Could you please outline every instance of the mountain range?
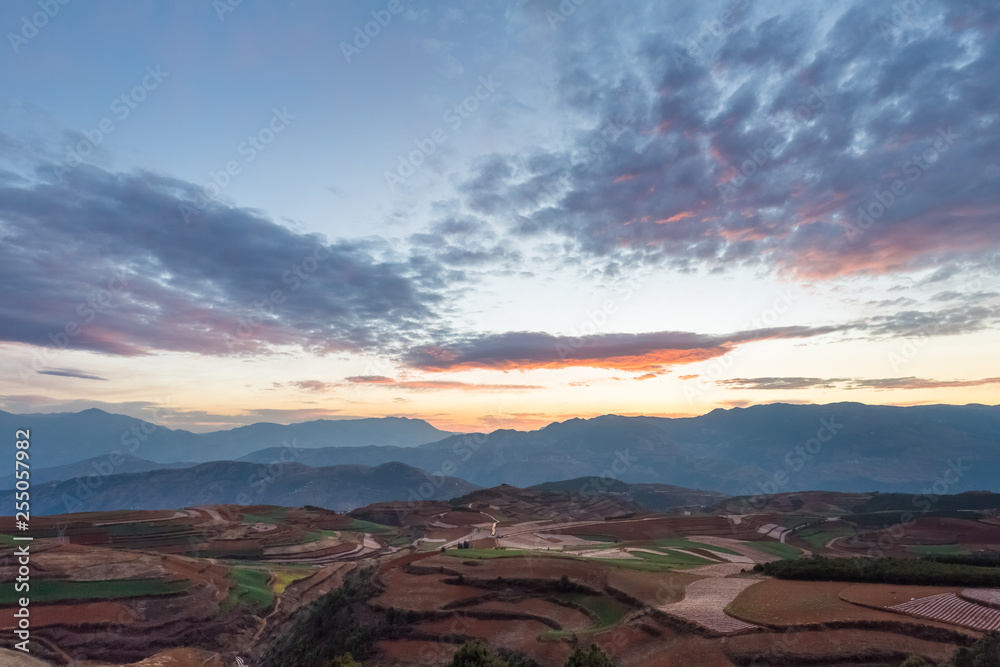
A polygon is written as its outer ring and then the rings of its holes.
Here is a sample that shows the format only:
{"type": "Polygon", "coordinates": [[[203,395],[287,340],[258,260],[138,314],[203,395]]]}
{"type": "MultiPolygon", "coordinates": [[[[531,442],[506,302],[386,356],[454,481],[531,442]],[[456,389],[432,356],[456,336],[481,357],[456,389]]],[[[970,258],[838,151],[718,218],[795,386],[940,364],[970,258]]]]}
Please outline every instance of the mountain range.
{"type": "Polygon", "coordinates": [[[437,429],[424,420],[399,417],[311,421],[286,425],[263,423],[201,434],[172,429],[126,416],[113,414],[97,409],[89,409],[78,413],[32,414],[18,415],[0,411],[0,432],[10,433],[31,426],[32,440],[42,446],[32,448],[33,468],[61,466],[117,452],[157,463],[200,462],[234,460],[263,448],[290,446],[301,447],[350,447],[372,445],[411,447],[439,440],[453,433],[437,429]]]}
{"type": "MultiPolygon", "coordinates": [[[[146,472],[117,474],[101,477],[88,477],[31,486],[31,513],[42,515],[105,510],[155,510],[219,504],[303,506],[310,505],[343,512],[373,503],[395,500],[402,494],[413,494],[416,499],[443,500],[464,495],[478,488],[462,480],[448,477],[433,479],[425,472],[401,463],[387,463],[374,467],[351,465],[314,468],[295,463],[264,465],[242,462],[221,461],[199,464],[185,469],[160,469],[146,472]]],[[[15,491],[0,491],[0,506],[14,508],[15,491]]]]}
{"type": "MultiPolygon", "coordinates": [[[[287,425],[261,424],[204,434],[175,430],[98,410],[50,415],[16,415],[0,412],[0,425],[10,432],[29,425],[32,431],[33,494],[50,492],[43,483],[69,479],[57,492],[73,494],[83,478],[85,487],[99,484],[87,509],[145,507],[142,493],[179,507],[205,502],[236,502],[237,488],[259,469],[277,466],[287,472],[266,496],[253,501],[281,504],[305,503],[334,508],[355,505],[363,499],[406,500],[417,475],[425,476],[417,485],[443,480],[456,487],[530,486],[589,476],[635,484],[671,485],[736,495],[756,495],[807,490],[952,494],[970,490],[1000,490],[1000,406],[873,406],[855,403],[823,405],[772,404],[715,411],[693,418],[630,417],[611,415],[553,423],[536,431],[498,430],[491,433],[455,434],[442,431],[421,420],[400,418],[318,421],[287,425]],[[409,480],[387,496],[355,489],[340,494],[319,488],[352,481],[329,467],[364,466],[355,470],[378,469],[388,463],[404,464],[409,480]],[[160,490],[158,485],[176,485],[177,491],[160,490]],[[219,490],[214,496],[200,486],[219,490]]],[[[436,487],[426,498],[450,498],[436,487]]]]}

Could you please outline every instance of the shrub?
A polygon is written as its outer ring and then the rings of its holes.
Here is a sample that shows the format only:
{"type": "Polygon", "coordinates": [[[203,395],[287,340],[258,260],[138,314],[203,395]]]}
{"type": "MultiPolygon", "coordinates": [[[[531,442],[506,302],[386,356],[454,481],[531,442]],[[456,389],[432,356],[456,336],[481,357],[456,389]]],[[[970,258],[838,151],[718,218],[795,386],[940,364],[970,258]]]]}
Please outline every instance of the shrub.
{"type": "Polygon", "coordinates": [[[564,667],[614,667],[613,663],[606,653],[599,647],[595,644],[592,644],[588,651],[577,647],[569,657],[564,667]]]}
{"type": "Polygon", "coordinates": [[[993,631],[988,631],[971,646],[959,648],[955,654],[952,663],[954,667],[995,667],[1000,664],[1000,633],[993,631]]]}

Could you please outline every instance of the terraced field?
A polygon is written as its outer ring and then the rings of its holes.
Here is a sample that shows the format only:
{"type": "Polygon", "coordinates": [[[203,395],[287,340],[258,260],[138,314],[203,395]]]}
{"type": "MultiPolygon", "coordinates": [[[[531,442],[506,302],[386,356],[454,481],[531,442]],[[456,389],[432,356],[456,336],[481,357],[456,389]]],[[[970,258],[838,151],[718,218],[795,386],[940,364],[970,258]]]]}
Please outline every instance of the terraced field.
{"type": "Polygon", "coordinates": [[[899,612],[925,618],[933,619],[979,630],[1000,630],[1000,610],[987,607],[965,600],[953,593],[947,593],[918,599],[896,605],[889,608],[899,612]]]}
{"type": "Polygon", "coordinates": [[[684,590],[684,599],[679,602],[658,607],[659,611],[669,616],[693,623],[714,633],[725,634],[758,630],[759,626],[735,618],[725,613],[725,609],[742,591],[758,582],[754,579],[739,579],[716,577],[709,577],[689,584],[684,590]]]}

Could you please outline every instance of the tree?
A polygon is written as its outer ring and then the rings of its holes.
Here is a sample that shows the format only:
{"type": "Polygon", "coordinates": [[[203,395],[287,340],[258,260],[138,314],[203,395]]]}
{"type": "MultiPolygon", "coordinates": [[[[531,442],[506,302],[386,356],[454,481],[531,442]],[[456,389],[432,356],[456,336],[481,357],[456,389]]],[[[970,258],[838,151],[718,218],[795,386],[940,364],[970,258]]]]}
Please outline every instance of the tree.
{"type": "Polygon", "coordinates": [[[916,655],[911,655],[902,663],[901,663],[900,667],[929,667],[928,663],[920,656],[916,655]]]}
{"type": "Polygon", "coordinates": [[[982,637],[969,647],[962,647],[958,649],[953,658],[953,667],[994,667],[1000,664],[1000,632],[990,631],[985,633],[982,637]]]}
{"type": "Polygon", "coordinates": [[[607,654],[599,647],[593,643],[588,651],[577,647],[569,657],[564,667],[614,667],[613,663],[607,654]]]}
{"type": "Polygon", "coordinates": [[[507,667],[507,662],[483,642],[479,640],[473,640],[467,642],[457,651],[448,667],[507,667]]]}
{"type": "Polygon", "coordinates": [[[330,667],[363,667],[362,664],[354,659],[351,653],[347,653],[331,659],[330,667]]]}

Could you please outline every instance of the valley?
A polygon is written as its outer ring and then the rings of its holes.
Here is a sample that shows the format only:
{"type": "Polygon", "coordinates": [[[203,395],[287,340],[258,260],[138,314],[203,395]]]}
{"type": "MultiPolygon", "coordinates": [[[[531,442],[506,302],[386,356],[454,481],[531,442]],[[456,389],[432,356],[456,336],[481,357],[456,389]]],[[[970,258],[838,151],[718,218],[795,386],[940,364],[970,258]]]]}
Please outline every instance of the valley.
{"type": "MultiPolygon", "coordinates": [[[[600,645],[618,666],[659,665],[897,664],[913,653],[937,665],[1000,623],[999,584],[981,586],[796,581],[768,576],[760,567],[825,558],[845,563],[888,558],[917,563],[936,554],[979,554],[1000,552],[1000,495],[972,494],[940,497],[943,508],[900,521],[898,508],[912,505],[916,496],[808,492],[768,497],[755,508],[740,498],[716,498],[699,491],[671,488],[674,507],[653,511],[636,501],[627,484],[597,494],[598,477],[524,489],[508,486],[473,491],[450,500],[383,501],[344,514],[316,507],[211,505],[160,511],[108,511],[36,517],[32,524],[34,572],[31,585],[34,656],[56,666],[80,659],[87,665],[233,665],[319,665],[348,650],[365,665],[437,666],[445,664],[460,644],[477,638],[546,666],[561,666],[575,646],[600,645]],[[317,629],[347,608],[365,633],[317,629]]],[[[12,518],[0,518],[0,573],[7,580],[14,572],[12,518]]],[[[12,628],[13,594],[0,599],[0,626],[12,628]]]]}

